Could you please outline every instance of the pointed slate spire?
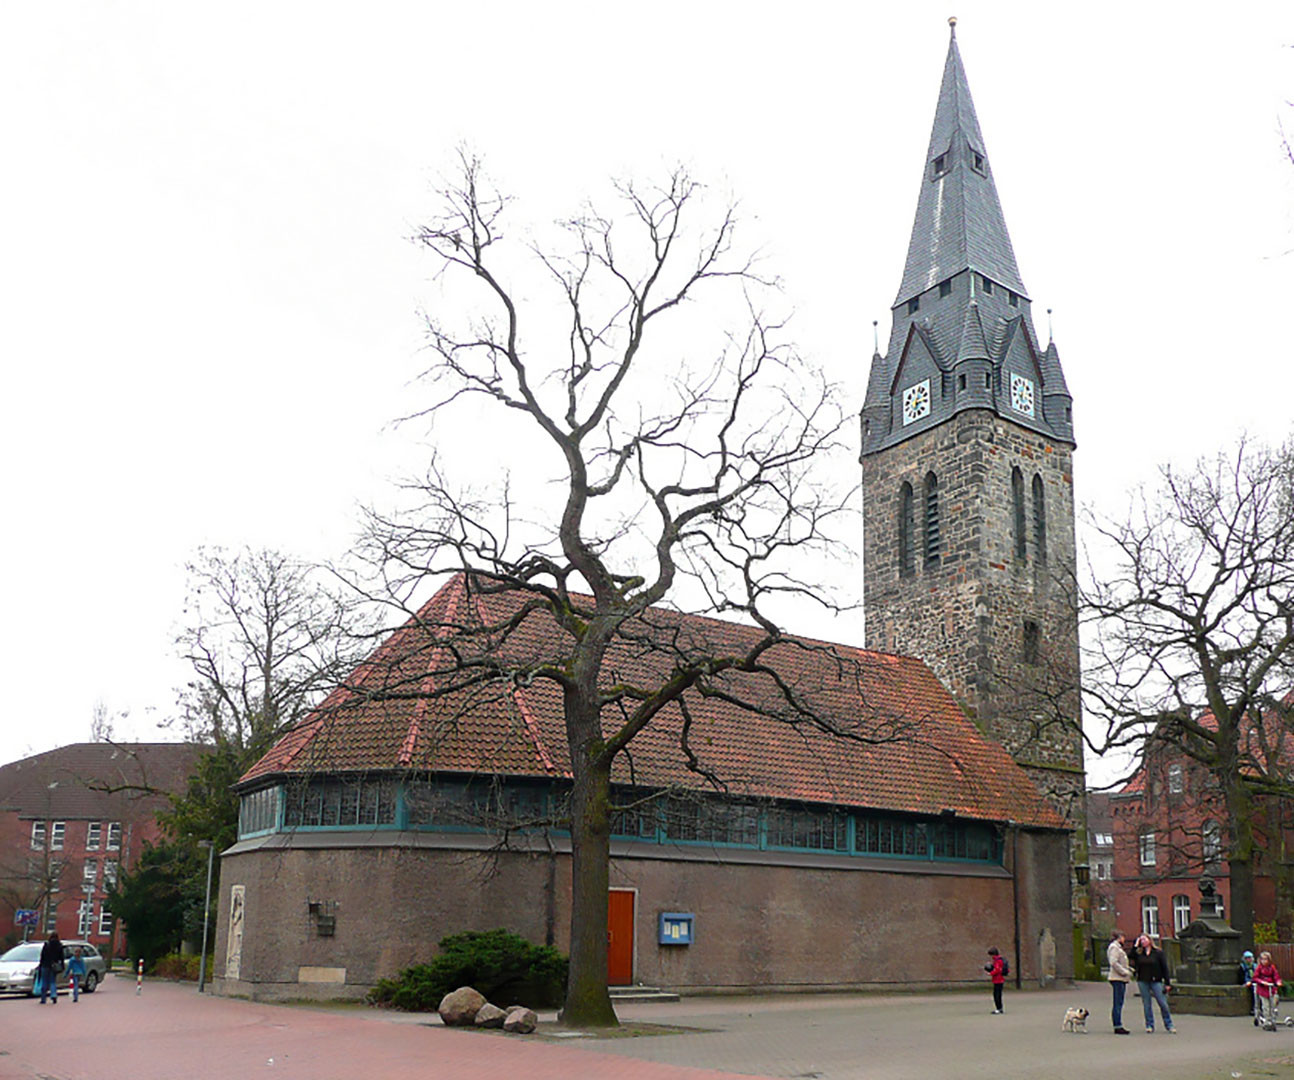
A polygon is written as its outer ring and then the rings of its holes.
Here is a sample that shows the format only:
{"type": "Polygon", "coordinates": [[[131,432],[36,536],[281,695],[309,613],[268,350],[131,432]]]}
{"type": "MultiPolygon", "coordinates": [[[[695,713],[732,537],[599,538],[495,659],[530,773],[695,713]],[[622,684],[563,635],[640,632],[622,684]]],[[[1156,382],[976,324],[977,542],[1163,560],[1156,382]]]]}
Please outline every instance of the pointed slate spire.
{"type": "Polygon", "coordinates": [[[904,273],[895,307],[968,268],[1021,295],[1027,295],[1020,277],[957,44],[954,27],[949,46],[904,273]]]}

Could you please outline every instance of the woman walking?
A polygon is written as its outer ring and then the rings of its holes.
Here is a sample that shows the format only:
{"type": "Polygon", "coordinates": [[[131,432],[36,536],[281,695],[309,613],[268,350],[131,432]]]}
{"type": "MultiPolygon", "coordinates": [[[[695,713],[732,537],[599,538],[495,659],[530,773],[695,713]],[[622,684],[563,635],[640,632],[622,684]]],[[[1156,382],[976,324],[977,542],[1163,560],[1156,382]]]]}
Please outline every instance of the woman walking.
{"type": "Polygon", "coordinates": [[[41,1005],[45,1003],[47,995],[52,999],[52,1004],[57,1004],[57,991],[56,980],[64,965],[63,954],[63,946],[56,932],[52,932],[42,948],[39,960],[37,977],[41,986],[41,1005]]]}

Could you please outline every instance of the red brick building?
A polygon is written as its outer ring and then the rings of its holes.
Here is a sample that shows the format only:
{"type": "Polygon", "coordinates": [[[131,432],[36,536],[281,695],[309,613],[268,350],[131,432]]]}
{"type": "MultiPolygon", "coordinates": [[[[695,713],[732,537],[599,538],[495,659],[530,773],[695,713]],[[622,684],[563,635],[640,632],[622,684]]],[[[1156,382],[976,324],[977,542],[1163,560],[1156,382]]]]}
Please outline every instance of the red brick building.
{"type": "Polygon", "coordinates": [[[54,930],[63,938],[86,938],[106,952],[119,952],[124,945],[105,900],[105,892],[123,870],[133,867],[145,845],[158,839],[160,831],[155,814],[166,805],[166,794],[183,790],[198,749],[190,744],[145,743],[123,744],[80,742],[0,766],[0,941],[11,942],[24,936],[15,921],[18,909],[38,910],[40,922],[28,936],[43,936],[54,930]]]}
{"type": "MultiPolygon", "coordinates": [[[[1226,825],[1226,813],[1219,790],[1207,771],[1181,753],[1157,752],[1119,792],[1089,796],[1089,827],[1094,835],[1109,836],[1109,878],[1099,879],[1093,862],[1094,923],[1100,928],[1102,915],[1108,911],[1111,923],[1128,932],[1148,933],[1155,937],[1173,937],[1199,914],[1199,879],[1206,874],[1214,879],[1224,916],[1230,913],[1230,875],[1227,856],[1230,841],[1226,825]]],[[[1277,889],[1269,870],[1271,853],[1260,849],[1255,867],[1254,921],[1268,922],[1277,920],[1277,889]]],[[[1262,826],[1270,811],[1284,808],[1260,803],[1260,844],[1267,849],[1271,828],[1262,826]]]]}

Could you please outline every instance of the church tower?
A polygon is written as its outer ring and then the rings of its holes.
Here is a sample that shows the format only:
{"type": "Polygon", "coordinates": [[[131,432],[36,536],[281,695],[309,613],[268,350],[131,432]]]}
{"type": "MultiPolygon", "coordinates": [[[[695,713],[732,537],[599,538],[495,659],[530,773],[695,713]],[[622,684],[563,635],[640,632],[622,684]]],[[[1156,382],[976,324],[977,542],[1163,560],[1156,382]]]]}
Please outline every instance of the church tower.
{"type": "Polygon", "coordinates": [[[862,418],[866,640],[869,648],[920,657],[928,663],[980,727],[1004,746],[1071,820],[1077,821],[1082,810],[1083,763],[1079,721],[1072,403],[1054,342],[1041,345],[1033,322],[1030,298],[1017,266],[953,29],[887,350],[873,356],[862,418]]]}

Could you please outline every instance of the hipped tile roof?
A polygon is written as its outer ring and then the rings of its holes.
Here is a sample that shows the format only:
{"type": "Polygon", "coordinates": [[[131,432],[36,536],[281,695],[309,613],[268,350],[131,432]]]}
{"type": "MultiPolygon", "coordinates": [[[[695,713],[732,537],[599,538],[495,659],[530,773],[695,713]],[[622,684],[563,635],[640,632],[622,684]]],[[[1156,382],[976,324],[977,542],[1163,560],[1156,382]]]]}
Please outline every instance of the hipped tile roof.
{"type": "Polygon", "coordinates": [[[92,742],[71,744],[0,766],[0,809],[16,813],[22,818],[49,820],[114,820],[142,802],[151,808],[164,803],[167,794],[183,791],[200,748],[190,743],[120,743],[92,742]]]}
{"type": "MultiPolygon", "coordinates": [[[[712,688],[760,707],[755,713],[722,697],[687,691],[688,742],[700,768],[719,777],[732,794],[931,814],[947,811],[974,818],[1061,829],[1064,823],[1005,751],[977,730],[931,671],[919,660],[801,638],[789,638],[770,649],[765,660],[812,710],[814,720],[789,712],[769,675],[729,673],[710,682],[712,688]]],[[[560,686],[549,680],[524,675],[539,662],[562,664],[571,641],[546,609],[527,614],[515,632],[476,648],[514,674],[457,689],[451,645],[463,655],[471,650],[449,627],[497,625],[523,609],[523,593],[483,593],[460,574],[444,586],[410,621],[391,635],[315,712],[283,737],[239,782],[247,790],[284,774],[417,771],[569,778],[571,773],[560,686]]],[[[762,634],[758,628],[651,608],[624,628],[608,653],[605,684],[658,686],[681,657],[744,653],[762,634]]],[[[662,710],[617,759],[613,780],[650,787],[712,787],[689,763],[680,746],[685,711],[674,705],[662,710]]],[[[604,707],[604,733],[609,736],[621,723],[619,705],[604,707]]]]}

